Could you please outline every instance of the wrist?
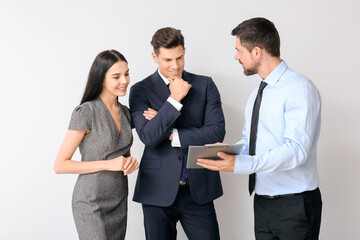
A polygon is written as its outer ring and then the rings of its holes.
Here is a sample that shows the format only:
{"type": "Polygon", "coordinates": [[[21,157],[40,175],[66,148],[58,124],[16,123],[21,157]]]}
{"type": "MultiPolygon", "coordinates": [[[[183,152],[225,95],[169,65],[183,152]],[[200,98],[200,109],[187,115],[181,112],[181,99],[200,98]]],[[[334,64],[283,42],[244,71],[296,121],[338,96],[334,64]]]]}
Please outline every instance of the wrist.
{"type": "Polygon", "coordinates": [[[171,94],[170,93],[170,97],[176,101],[180,103],[182,99],[183,98],[175,96],[171,94]]]}
{"type": "Polygon", "coordinates": [[[104,161],[100,161],[100,165],[101,163],[100,168],[104,171],[109,171],[111,170],[109,162],[110,164],[110,161],[108,160],[102,160],[104,161]]]}

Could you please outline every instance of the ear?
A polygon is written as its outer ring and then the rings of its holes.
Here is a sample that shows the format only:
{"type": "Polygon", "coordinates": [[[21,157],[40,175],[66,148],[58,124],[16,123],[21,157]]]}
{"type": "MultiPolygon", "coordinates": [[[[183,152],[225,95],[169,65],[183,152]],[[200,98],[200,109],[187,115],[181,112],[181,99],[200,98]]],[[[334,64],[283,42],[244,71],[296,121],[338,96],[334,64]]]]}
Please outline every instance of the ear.
{"type": "Polygon", "coordinates": [[[259,47],[254,47],[254,48],[251,53],[252,53],[252,57],[256,59],[260,59],[262,57],[263,53],[263,49],[259,47]]]}
{"type": "Polygon", "coordinates": [[[153,58],[154,62],[158,63],[158,56],[153,52],[151,53],[153,58]]]}

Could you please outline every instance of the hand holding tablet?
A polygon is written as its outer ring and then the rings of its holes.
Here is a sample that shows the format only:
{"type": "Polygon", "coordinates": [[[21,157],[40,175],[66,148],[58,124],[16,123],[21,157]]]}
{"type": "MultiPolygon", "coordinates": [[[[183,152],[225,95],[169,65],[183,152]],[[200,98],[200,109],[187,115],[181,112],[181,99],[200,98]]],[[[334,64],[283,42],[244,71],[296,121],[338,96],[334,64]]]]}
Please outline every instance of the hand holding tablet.
{"type": "Polygon", "coordinates": [[[215,160],[217,161],[207,162],[207,164],[212,164],[209,166],[204,166],[212,170],[221,170],[221,167],[218,169],[220,167],[216,166],[212,166],[215,164],[216,165],[220,165],[215,163],[219,160],[222,161],[223,159],[218,156],[218,152],[225,152],[224,157],[228,156],[225,154],[232,155],[236,155],[240,154],[241,150],[242,150],[243,144],[209,144],[211,145],[199,146],[189,146],[189,149],[187,163],[187,168],[192,169],[201,169],[204,167],[197,164],[199,158],[202,159],[215,160]]]}

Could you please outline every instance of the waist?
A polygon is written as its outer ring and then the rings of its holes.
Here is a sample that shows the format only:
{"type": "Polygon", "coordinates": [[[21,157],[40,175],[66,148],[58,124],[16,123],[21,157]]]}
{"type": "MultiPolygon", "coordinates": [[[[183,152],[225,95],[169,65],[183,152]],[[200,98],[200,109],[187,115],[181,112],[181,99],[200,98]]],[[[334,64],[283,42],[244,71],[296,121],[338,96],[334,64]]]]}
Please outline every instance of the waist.
{"type": "Polygon", "coordinates": [[[316,188],[316,189],[308,191],[306,191],[298,193],[294,193],[278,195],[259,195],[257,194],[255,195],[265,199],[274,199],[290,197],[298,195],[301,195],[316,192],[314,191],[319,191],[319,188],[316,188]]]}

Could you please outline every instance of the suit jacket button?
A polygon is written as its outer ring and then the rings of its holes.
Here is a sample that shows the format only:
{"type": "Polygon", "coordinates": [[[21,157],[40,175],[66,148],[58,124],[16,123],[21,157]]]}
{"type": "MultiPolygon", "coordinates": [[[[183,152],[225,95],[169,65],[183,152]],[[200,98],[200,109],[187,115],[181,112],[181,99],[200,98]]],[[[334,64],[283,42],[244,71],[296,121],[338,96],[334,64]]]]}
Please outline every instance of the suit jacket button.
{"type": "Polygon", "coordinates": [[[181,156],[178,157],[179,160],[183,160],[183,157],[181,156]]]}

